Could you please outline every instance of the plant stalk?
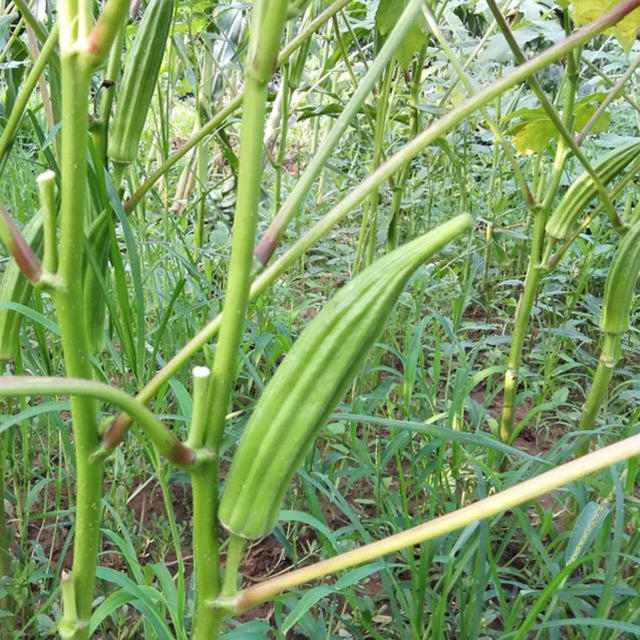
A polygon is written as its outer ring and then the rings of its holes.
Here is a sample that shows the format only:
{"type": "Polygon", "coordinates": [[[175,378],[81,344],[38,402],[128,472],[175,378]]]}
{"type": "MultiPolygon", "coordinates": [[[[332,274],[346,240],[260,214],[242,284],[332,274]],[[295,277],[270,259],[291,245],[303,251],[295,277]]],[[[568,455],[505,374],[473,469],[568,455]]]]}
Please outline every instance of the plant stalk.
{"type": "Polygon", "coordinates": [[[513,508],[607,467],[640,454],[640,434],[561,465],[530,479],[445,515],[397,534],[311,565],[265,581],[241,591],[232,598],[220,598],[220,604],[237,614],[248,610],[284,591],[323,577],[382,557],[452,532],[479,521],[513,508]]]}
{"type": "MultiPolygon", "coordinates": [[[[602,405],[606,401],[608,386],[614,370],[621,356],[622,334],[605,333],[598,363],[588,395],[583,405],[579,426],[580,430],[585,431],[594,429],[597,415],[602,405]]],[[[576,448],[576,455],[581,456],[587,453],[591,441],[587,440],[576,448]]]]}
{"type": "MultiPolygon", "coordinates": [[[[264,128],[266,111],[267,87],[277,63],[277,56],[286,20],[288,0],[258,0],[253,4],[252,27],[245,77],[237,194],[229,269],[221,326],[207,394],[208,419],[205,446],[217,455],[223,433],[228,403],[234,379],[239,346],[248,302],[262,173],[264,128]]],[[[193,476],[194,530],[194,562],[196,569],[197,610],[194,640],[203,640],[215,637],[221,624],[222,612],[211,605],[220,591],[218,568],[219,544],[217,530],[218,457],[203,465],[193,476]]]]}
{"type": "MultiPolygon", "coordinates": [[[[465,102],[434,122],[389,158],[331,210],[286,252],[255,278],[248,296],[251,300],[255,299],[320,238],[366,198],[371,189],[376,188],[390,176],[410,161],[425,148],[444,135],[474,111],[493,100],[510,88],[526,80],[531,74],[563,56],[613,24],[640,5],[640,0],[628,0],[589,25],[577,31],[564,41],[552,47],[469,98],[465,102]]],[[[169,378],[188,363],[189,359],[218,333],[223,313],[212,320],[181,349],[145,386],[137,395],[137,399],[144,404],[148,403],[169,378]]],[[[108,434],[112,446],[116,445],[123,437],[131,423],[129,417],[122,413],[113,423],[108,434]]]]}

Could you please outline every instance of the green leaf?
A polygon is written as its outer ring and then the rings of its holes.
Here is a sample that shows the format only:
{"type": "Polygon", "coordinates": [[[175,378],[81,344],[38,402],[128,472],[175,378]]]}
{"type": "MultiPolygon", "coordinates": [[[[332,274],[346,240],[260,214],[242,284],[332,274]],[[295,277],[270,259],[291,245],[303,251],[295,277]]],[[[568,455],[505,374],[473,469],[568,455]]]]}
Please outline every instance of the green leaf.
{"type": "Polygon", "coordinates": [[[407,0],[380,0],[376,14],[376,23],[379,33],[384,36],[392,30],[403,11],[407,3],[407,0]]]}
{"type": "Polygon", "coordinates": [[[610,510],[606,505],[600,505],[594,502],[589,502],[581,512],[577,518],[565,553],[565,560],[568,564],[584,555],[603,523],[610,510]]]}
{"type": "Polygon", "coordinates": [[[252,620],[237,627],[223,636],[222,636],[221,640],[267,640],[270,627],[265,621],[259,620],[252,620]]]}
{"type": "Polygon", "coordinates": [[[557,130],[550,120],[541,119],[529,123],[520,128],[513,139],[513,143],[518,153],[522,155],[531,155],[535,153],[541,153],[548,145],[551,140],[557,136],[557,130]]]}
{"type": "MultiPolygon", "coordinates": [[[[410,27],[397,50],[395,54],[398,61],[406,71],[415,53],[423,46],[427,43],[427,36],[423,30],[424,24],[424,20],[421,16],[420,19],[415,21],[410,27]]],[[[391,31],[402,14],[407,5],[409,0],[380,0],[376,14],[376,25],[381,36],[385,36],[391,31]]]]}
{"type": "MultiPolygon", "coordinates": [[[[618,4],[618,0],[573,0],[573,17],[576,23],[581,24],[589,23],[597,19],[610,10],[618,4]]],[[[640,9],[636,9],[630,13],[615,25],[605,31],[606,33],[614,35],[620,42],[625,52],[629,53],[635,40],[638,28],[640,25],[640,9]]]]}
{"type": "Polygon", "coordinates": [[[396,52],[396,58],[403,68],[407,70],[415,53],[423,46],[427,43],[427,36],[423,31],[421,22],[417,21],[409,27],[406,34],[396,52]]]}
{"type": "MultiPolygon", "coordinates": [[[[508,127],[505,133],[514,136],[513,143],[518,153],[524,155],[529,155],[544,151],[552,139],[557,139],[560,135],[542,107],[520,109],[503,118],[503,122],[516,121],[508,127]]],[[[584,97],[577,101],[574,106],[573,132],[579,132],[586,124],[597,110],[605,97],[605,93],[599,92],[584,97]]],[[[604,111],[598,118],[590,132],[597,133],[604,131],[609,127],[610,117],[608,113],[604,111]]]]}
{"type": "Polygon", "coordinates": [[[312,588],[305,593],[288,615],[284,621],[282,627],[282,632],[287,633],[303,615],[321,599],[332,593],[339,592],[361,581],[372,574],[384,569],[385,565],[381,563],[372,563],[352,570],[347,572],[336,581],[335,585],[330,586],[324,585],[312,588]]]}

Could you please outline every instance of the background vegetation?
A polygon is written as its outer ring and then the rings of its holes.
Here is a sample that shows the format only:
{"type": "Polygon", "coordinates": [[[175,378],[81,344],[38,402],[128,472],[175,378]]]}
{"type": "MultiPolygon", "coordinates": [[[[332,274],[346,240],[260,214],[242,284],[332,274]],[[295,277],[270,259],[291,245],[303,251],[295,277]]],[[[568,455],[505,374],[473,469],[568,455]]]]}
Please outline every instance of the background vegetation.
{"type": "MultiPolygon", "coordinates": [[[[535,284],[524,322],[511,427],[506,428],[502,402],[510,346],[530,260],[553,259],[563,242],[537,257],[541,205],[547,217],[585,168],[544,106],[559,116],[590,166],[638,137],[636,20],[571,49],[537,73],[537,81],[506,87],[467,117],[450,125],[377,187],[247,307],[220,449],[221,484],[253,406],[296,339],[335,291],[377,257],[460,213],[471,213],[475,227],[418,269],[363,367],[299,469],[272,535],[248,544],[240,570],[245,586],[383,538],[462,507],[572,459],[576,453],[638,434],[640,343],[634,307],[603,410],[598,412],[593,439],[580,419],[600,354],[604,285],[625,229],[610,224],[615,215],[630,226],[637,217],[636,153],[607,183],[608,198],[594,192],[572,229],[572,240],[535,284]]],[[[88,207],[115,211],[107,253],[92,248],[88,224],[82,250],[97,282],[83,301],[103,300],[107,313],[88,323],[96,343],[90,362],[94,378],[135,395],[221,310],[227,285],[240,163],[240,102],[250,36],[250,2],[178,1],[136,159],[122,171],[101,164],[99,132],[108,92],[118,94],[121,72],[110,77],[107,61],[91,77],[88,207]]],[[[300,586],[227,621],[227,640],[270,638],[627,638],[640,636],[638,461],[635,457],[505,512],[341,573],[322,583],[300,586]]],[[[312,226],[406,144],[522,63],[564,40],[577,28],[616,4],[541,0],[502,3],[442,0],[426,2],[360,107],[356,108],[291,223],[283,226],[276,252],[281,256],[312,226]]],[[[102,638],[190,638],[195,595],[191,475],[165,459],[150,440],[128,436],[105,460],[100,549],[90,629],[102,638]]],[[[71,567],[75,528],[76,456],[68,399],[42,393],[0,398],[0,476],[8,541],[0,587],[0,637],[50,637],[59,631],[61,578],[71,567]]],[[[325,20],[269,81],[256,239],[260,240],[297,185],[376,59],[409,1],[352,0],[325,20]]],[[[35,177],[48,169],[60,175],[59,52],[54,49],[12,132],[10,116],[57,15],[55,2],[1,2],[0,22],[0,200],[22,231],[42,206],[35,177]]],[[[0,364],[4,376],[61,376],[65,370],[58,318],[49,293],[36,288],[25,301],[0,300],[0,309],[21,313],[19,348],[0,364]]],[[[191,365],[213,366],[217,343],[211,338],[157,388],[150,408],[185,441],[193,413],[191,365]]],[[[282,48],[333,4],[314,0],[296,9],[284,28],[282,48]]],[[[135,3],[118,52],[125,63],[148,4],[135,3]]],[[[7,251],[0,258],[0,271],[8,269],[12,259],[7,251]]],[[[101,405],[100,418],[113,415],[113,407],[101,405]]]]}

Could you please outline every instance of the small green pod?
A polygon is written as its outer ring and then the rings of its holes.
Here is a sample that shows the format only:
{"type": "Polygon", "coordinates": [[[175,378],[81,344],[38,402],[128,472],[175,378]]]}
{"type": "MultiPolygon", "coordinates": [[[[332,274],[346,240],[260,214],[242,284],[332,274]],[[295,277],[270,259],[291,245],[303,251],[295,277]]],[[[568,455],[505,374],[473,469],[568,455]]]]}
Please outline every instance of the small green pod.
{"type": "Polygon", "coordinates": [[[111,247],[111,239],[109,235],[109,227],[107,214],[103,213],[93,221],[88,234],[88,242],[92,249],[96,264],[92,264],[88,259],[85,260],[84,285],[84,303],[85,325],[88,331],[89,348],[92,353],[98,353],[105,347],[105,324],[107,305],[105,294],[100,279],[96,273],[95,266],[99,268],[102,280],[106,282],[109,277],[109,255],[111,247]]]}
{"type": "MultiPolygon", "coordinates": [[[[12,302],[26,305],[32,292],[32,284],[23,273],[15,260],[10,259],[0,281],[0,303],[12,302]]],[[[0,312],[0,361],[15,359],[20,348],[19,331],[24,315],[15,310],[3,308],[0,312]]],[[[42,215],[39,211],[27,224],[22,231],[22,235],[38,257],[42,256],[44,242],[43,231],[42,215]]]]}
{"type": "Polygon", "coordinates": [[[151,0],[145,12],[137,33],[129,56],[125,64],[122,80],[118,92],[116,108],[109,136],[108,155],[113,162],[126,165],[132,162],[137,156],[140,139],[156,84],[165,49],[174,11],[174,0],[151,0]]]}
{"type": "Polygon", "coordinates": [[[267,534],[273,529],[285,493],[295,473],[320,430],[358,372],[370,348],[381,332],[401,293],[417,267],[432,254],[471,227],[471,218],[467,215],[461,215],[379,259],[340,290],[304,330],[264,390],[245,429],[224,486],[219,509],[219,521],[232,533],[252,540],[267,534]]]}
{"type": "MultiPolygon", "coordinates": [[[[599,194],[591,176],[585,171],[573,182],[548,220],[545,229],[547,236],[561,241],[566,239],[574,229],[579,218],[588,204],[599,194]]],[[[635,140],[626,143],[604,155],[593,167],[603,184],[607,184],[624,170],[627,165],[640,153],[640,141],[635,140]]]]}
{"type": "Polygon", "coordinates": [[[606,334],[621,334],[629,331],[631,305],[634,296],[634,292],[640,271],[640,222],[636,222],[626,233],[621,241],[613,259],[605,284],[603,304],[600,327],[606,334]]]}

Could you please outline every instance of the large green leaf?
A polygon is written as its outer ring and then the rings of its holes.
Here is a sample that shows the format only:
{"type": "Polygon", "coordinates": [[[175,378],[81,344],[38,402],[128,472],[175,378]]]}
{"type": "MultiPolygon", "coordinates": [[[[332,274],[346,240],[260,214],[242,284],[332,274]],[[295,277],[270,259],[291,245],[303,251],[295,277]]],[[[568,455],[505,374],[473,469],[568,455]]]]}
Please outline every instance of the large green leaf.
{"type": "MultiPolygon", "coordinates": [[[[396,58],[403,68],[407,69],[414,55],[420,48],[426,44],[428,38],[424,30],[426,24],[421,17],[411,25],[396,52],[396,58]]],[[[380,0],[376,16],[376,24],[379,32],[382,36],[386,36],[393,28],[408,4],[410,0],[380,0]]]]}
{"type": "MultiPolygon", "coordinates": [[[[573,0],[573,17],[576,23],[581,24],[585,24],[594,21],[618,4],[618,0],[573,0]]],[[[626,53],[629,53],[635,40],[638,29],[640,26],[640,9],[636,9],[630,13],[615,25],[605,32],[615,36],[620,42],[626,53]]]]}

